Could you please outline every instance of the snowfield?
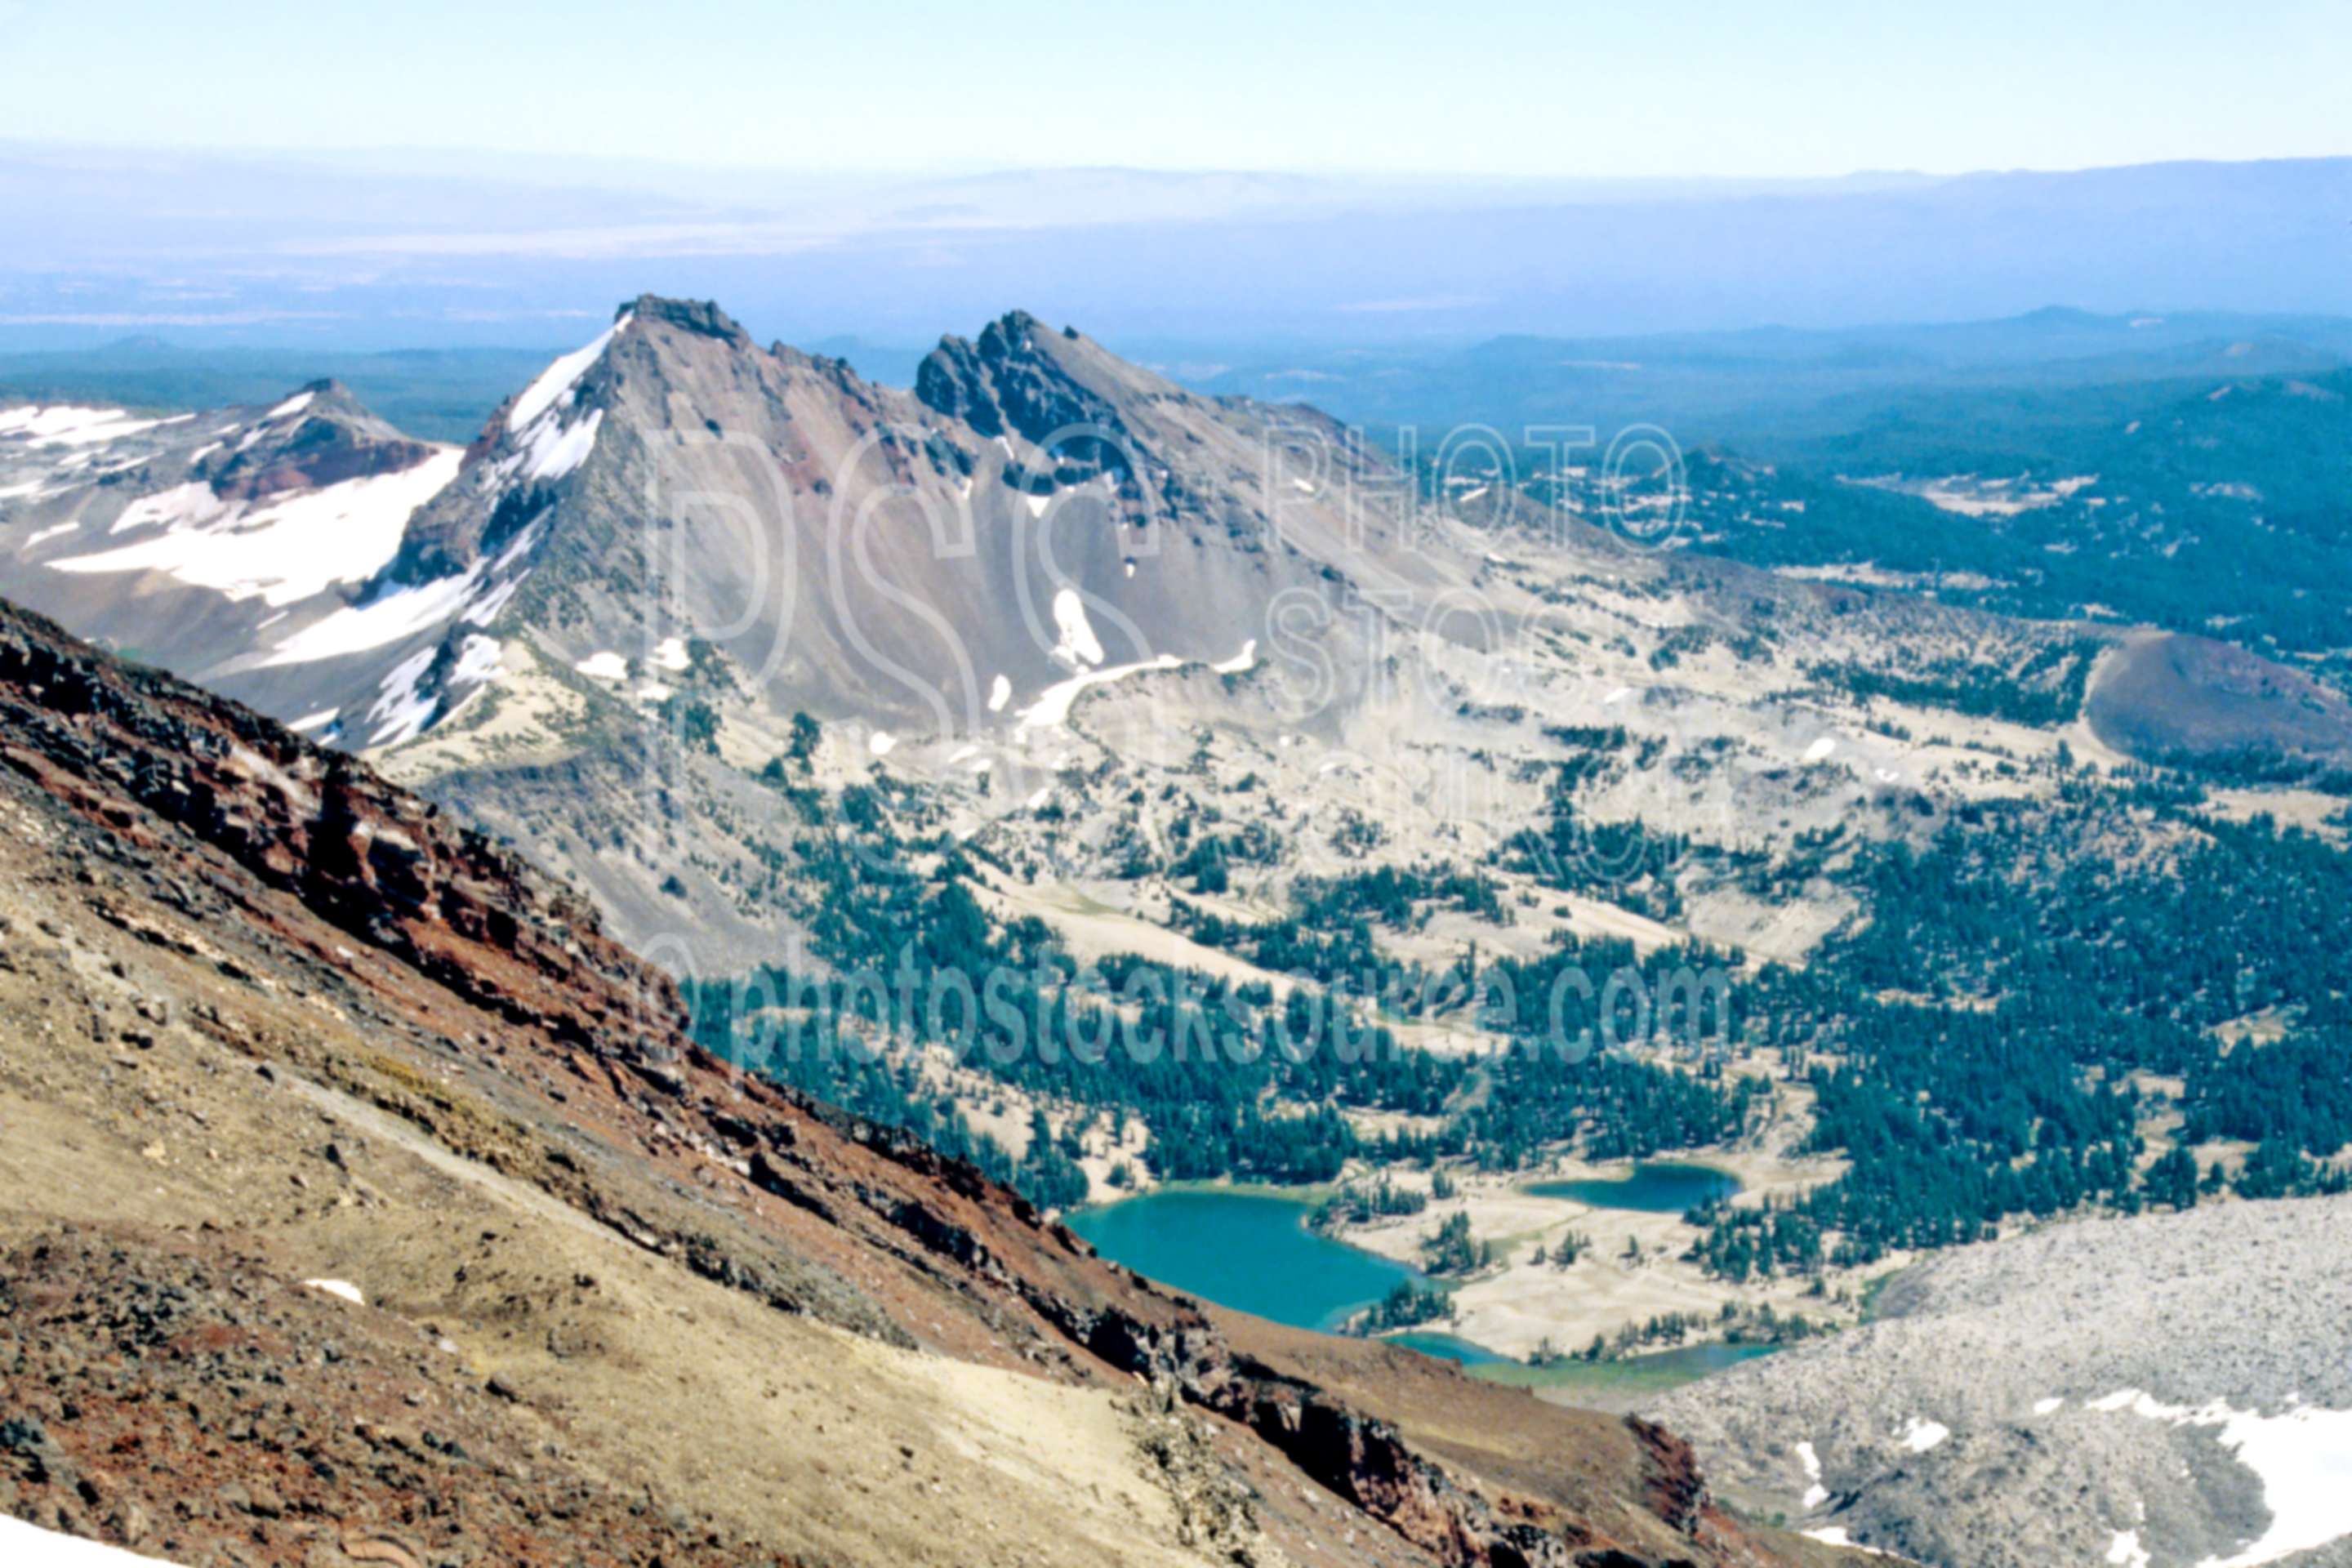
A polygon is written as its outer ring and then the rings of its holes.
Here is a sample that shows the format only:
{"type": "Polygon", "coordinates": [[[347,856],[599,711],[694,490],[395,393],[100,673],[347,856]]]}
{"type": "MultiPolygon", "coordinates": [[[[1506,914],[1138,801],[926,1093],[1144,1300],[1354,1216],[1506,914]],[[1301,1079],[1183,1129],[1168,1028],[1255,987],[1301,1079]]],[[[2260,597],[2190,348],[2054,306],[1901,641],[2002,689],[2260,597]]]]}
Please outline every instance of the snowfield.
{"type": "Polygon", "coordinates": [[[456,619],[486,626],[509,598],[527,573],[494,581],[517,564],[535,543],[544,523],[534,521],[494,562],[479,563],[466,574],[396,589],[362,605],[347,605],[280,643],[263,661],[265,668],[332,658],[388,646],[456,619]]]}
{"type": "Polygon", "coordinates": [[[2352,1534],[2352,1412],[2300,1405],[2271,1417],[2218,1403],[2194,1408],[2166,1404],[2141,1391],[2126,1388],[2089,1404],[2090,1410],[2124,1413],[2176,1426],[2220,1426],[2219,1443],[2261,1479],[2272,1522],[2263,1536],[2229,1559],[2208,1558],[2199,1568],[2255,1568],[2352,1534]]]}
{"type": "Polygon", "coordinates": [[[194,419],[194,413],[167,418],[138,419],[122,409],[63,405],[42,406],[23,406],[0,410],[0,437],[17,437],[31,446],[47,447],[106,444],[154,428],[194,419]]]}
{"type": "Polygon", "coordinates": [[[47,563],[51,570],[76,574],[154,571],[238,601],[257,597],[274,609],[315,597],[335,584],[364,582],[396,556],[409,517],[456,479],[463,449],[446,447],[406,471],[351,480],[250,508],[244,502],[223,502],[202,482],[184,483],[127,506],[111,532],[161,525],[163,533],[111,549],[47,563]]]}

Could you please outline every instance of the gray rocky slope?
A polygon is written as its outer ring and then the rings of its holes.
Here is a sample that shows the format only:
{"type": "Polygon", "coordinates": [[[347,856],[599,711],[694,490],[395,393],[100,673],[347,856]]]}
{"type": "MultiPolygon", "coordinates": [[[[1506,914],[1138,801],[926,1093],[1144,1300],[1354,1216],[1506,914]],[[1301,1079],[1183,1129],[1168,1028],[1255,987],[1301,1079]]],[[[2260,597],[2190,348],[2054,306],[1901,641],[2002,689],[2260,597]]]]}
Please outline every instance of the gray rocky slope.
{"type": "Polygon", "coordinates": [[[2169,1568],[2209,1563],[2352,1563],[2352,1542],[2322,1537],[2352,1527],[2352,1354],[2345,1327],[2352,1302],[2352,1198],[2201,1206],[2187,1214],[2075,1223],[1945,1254],[1903,1273],[1885,1290],[1879,1320],[1846,1335],[1766,1358],[1666,1397],[1649,1413],[1685,1432],[1728,1491],[1757,1510],[1944,1568],[2026,1568],[2108,1563],[2169,1568]]]}

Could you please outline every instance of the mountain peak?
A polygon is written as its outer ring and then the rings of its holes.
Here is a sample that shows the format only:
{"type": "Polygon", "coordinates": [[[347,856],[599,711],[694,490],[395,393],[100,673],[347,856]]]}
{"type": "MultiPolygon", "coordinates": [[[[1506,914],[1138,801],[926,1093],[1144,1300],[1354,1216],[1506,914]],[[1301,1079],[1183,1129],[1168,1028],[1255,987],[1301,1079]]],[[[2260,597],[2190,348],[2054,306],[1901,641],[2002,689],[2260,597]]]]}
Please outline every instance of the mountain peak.
{"type": "Polygon", "coordinates": [[[1120,391],[1147,374],[1099,353],[1081,353],[1087,342],[1072,329],[1055,332],[1025,310],[1013,310],[987,325],[975,341],[947,335],[919,367],[915,390],[919,400],[938,413],[964,420],[985,437],[1016,434],[1034,443],[1042,442],[1054,432],[1084,424],[1120,427],[1117,405],[1120,391]]]}
{"type": "Polygon", "coordinates": [[[262,413],[239,442],[226,450],[204,472],[216,496],[228,500],[319,489],[353,479],[406,470],[431,457],[433,447],[411,438],[360,402],[343,384],[331,377],[310,382],[262,413]]]}
{"type": "Polygon", "coordinates": [[[615,313],[615,321],[631,316],[642,321],[665,323],[740,347],[751,347],[753,342],[743,328],[711,300],[688,300],[647,293],[620,306],[615,313]]]}

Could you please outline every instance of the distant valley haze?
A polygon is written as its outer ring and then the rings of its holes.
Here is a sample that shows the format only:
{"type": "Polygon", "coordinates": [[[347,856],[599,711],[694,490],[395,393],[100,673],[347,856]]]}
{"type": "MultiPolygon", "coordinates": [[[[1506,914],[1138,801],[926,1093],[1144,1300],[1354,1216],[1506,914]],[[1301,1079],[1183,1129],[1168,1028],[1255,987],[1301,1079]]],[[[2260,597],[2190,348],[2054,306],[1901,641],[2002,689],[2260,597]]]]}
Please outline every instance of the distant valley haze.
{"type": "Polygon", "coordinates": [[[1754,13],[1691,0],[1627,10],[1502,4],[1460,18],[1385,5],[1269,10],[1215,0],[1175,13],[1075,12],[1043,0],[971,10],[918,0],[878,24],[810,7],[705,2],[656,20],[608,4],[471,9],[427,0],[386,28],[362,12],[265,5],[236,29],[152,4],[96,16],[46,0],[0,7],[17,68],[0,114],[0,351],[89,347],[137,333],[190,345],[562,346],[641,291],[725,300],[756,336],[925,349],[940,333],[1019,306],[1147,356],[1217,357],[1266,345],[1468,344],[1500,333],[1613,334],[1995,319],[2039,310],[2352,312],[2352,28],[2336,5],[1990,5],[1945,15],[1813,0],[1754,13]]]}
{"type": "Polygon", "coordinates": [[[104,150],[0,143],[0,205],[15,221],[0,261],[0,351],[89,347],[142,334],[184,345],[313,345],[335,349],[563,345],[644,289],[732,301],[753,333],[811,344],[842,337],[919,351],[944,331],[1017,305],[1143,354],[1215,358],[1276,345],[1464,345],[1503,333],[1617,334],[1982,320],[2057,306],[2113,314],[2190,309],[2352,315],[2352,158],[2149,164],[2062,173],[1880,174],[1790,180],[1439,178],[1064,168],[925,177],[678,171],[675,182],[631,164],[442,157],[104,150]]]}

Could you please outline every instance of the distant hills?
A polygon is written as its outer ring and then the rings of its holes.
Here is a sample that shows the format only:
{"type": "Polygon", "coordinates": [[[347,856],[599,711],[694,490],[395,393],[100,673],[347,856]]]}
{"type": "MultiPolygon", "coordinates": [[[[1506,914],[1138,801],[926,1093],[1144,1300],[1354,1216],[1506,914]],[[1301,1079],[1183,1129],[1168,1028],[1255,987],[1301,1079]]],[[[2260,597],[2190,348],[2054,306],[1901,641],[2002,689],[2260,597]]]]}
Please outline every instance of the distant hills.
{"type": "MultiPolygon", "coordinates": [[[[2203,378],[2315,375],[2352,364],[2352,315],[2127,310],[2106,314],[2048,305],[2019,315],[1969,321],[1562,336],[1515,331],[1457,344],[1179,341],[1142,334],[1109,346],[1195,391],[1307,405],[1379,430],[1412,423],[1438,437],[1462,422],[1486,423],[1517,439],[1530,423],[1661,424],[1686,446],[1727,441],[1760,455],[1834,438],[1886,414],[1976,402],[2023,389],[2050,394],[2166,384],[2203,378]]],[[[286,388],[331,377],[404,430],[428,439],[466,441],[499,403],[583,331],[518,325],[510,345],[376,350],[312,346],[206,346],[205,333],[182,327],[117,338],[85,348],[5,351],[10,334],[0,326],[0,397],[11,402],[88,401],[164,409],[273,402],[286,388]]],[[[884,338],[841,331],[807,340],[807,352],[848,363],[866,381],[910,389],[940,322],[923,337],[884,338]]],[[[2115,400],[2105,393],[2079,403],[2105,416],[2115,400]]]]}
{"type": "Polygon", "coordinates": [[[804,342],[844,331],[877,342],[923,342],[948,321],[986,319],[1013,298],[1141,353],[1147,344],[1466,343],[1506,331],[1580,335],[2008,317],[2053,303],[2104,313],[2189,309],[2352,314],[2352,159],[2316,159],[1788,182],[1406,181],[1257,173],[1056,169],[918,182],[496,163],[468,168],[371,160],[94,152],[0,145],[0,202],[24,220],[0,271],[0,347],[84,347],[141,331],[222,343],[392,347],[558,342],[650,282],[667,294],[726,298],[755,334],[804,342]]]}
{"type": "MultiPolygon", "coordinates": [[[[1312,404],[1349,421],[1381,426],[1414,424],[1438,436],[1465,420],[1489,424],[1517,440],[1528,425],[1573,420],[1613,427],[1642,421],[1664,425],[1685,445],[1727,441],[1754,451],[1785,452],[1919,404],[2029,392],[2065,395],[2084,389],[2327,373],[2352,363],[2352,317],[2131,310],[2105,314],[2047,305],[2020,315],[1983,320],[1805,329],[1778,326],[1724,331],[1563,336],[1515,333],[1461,347],[1398,345],[1268,352],[1220,368],[1199,382],[1207,390],[1312,404]]],[[[2084,400],[2105,413],[2109,402],[2084,400]]]]}

